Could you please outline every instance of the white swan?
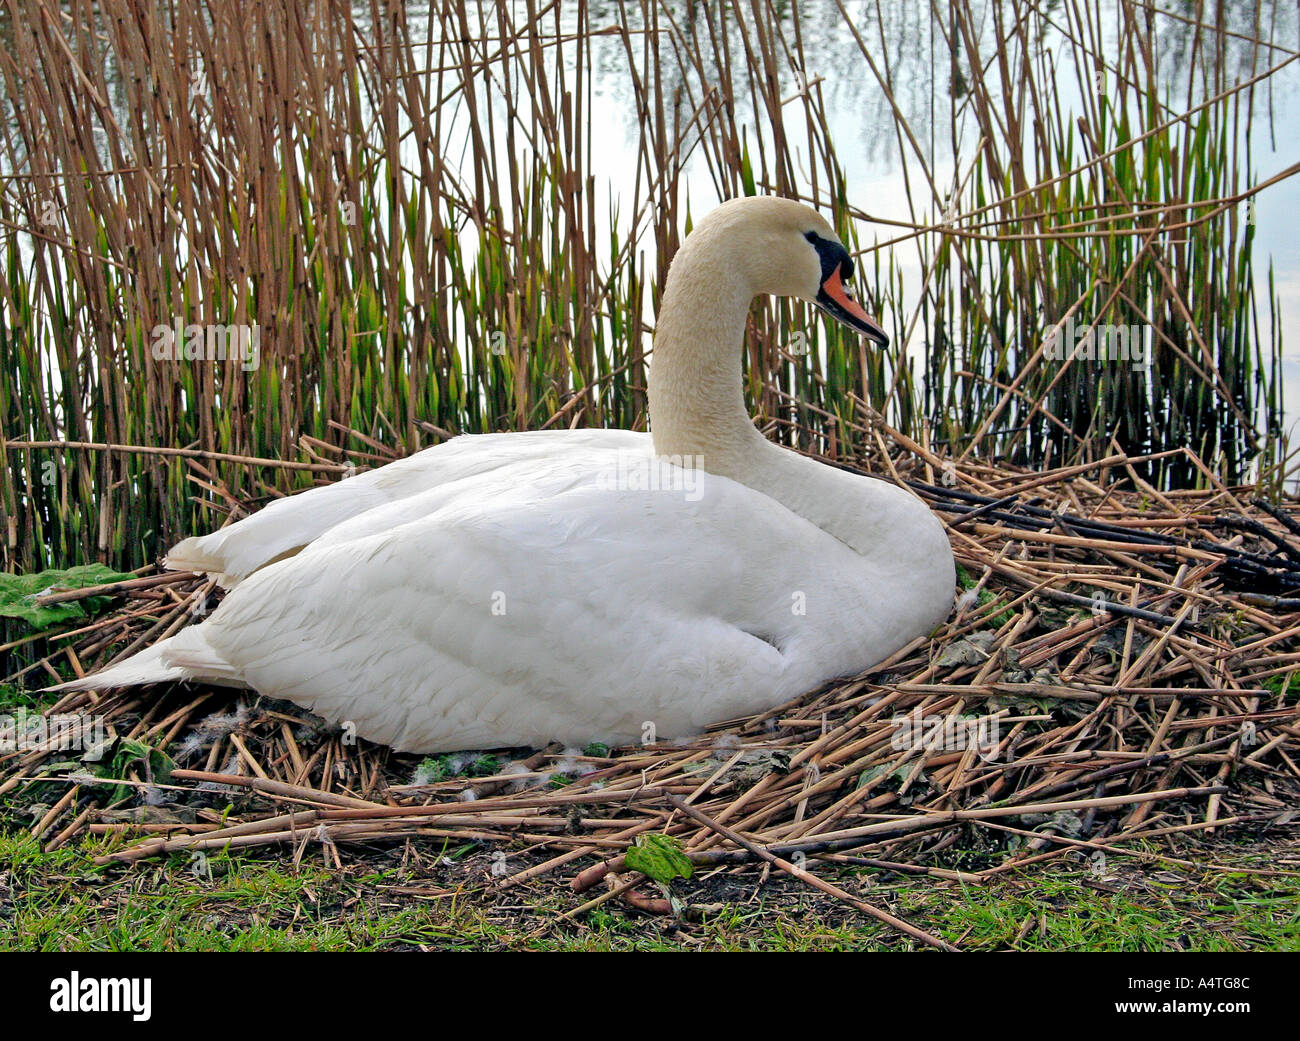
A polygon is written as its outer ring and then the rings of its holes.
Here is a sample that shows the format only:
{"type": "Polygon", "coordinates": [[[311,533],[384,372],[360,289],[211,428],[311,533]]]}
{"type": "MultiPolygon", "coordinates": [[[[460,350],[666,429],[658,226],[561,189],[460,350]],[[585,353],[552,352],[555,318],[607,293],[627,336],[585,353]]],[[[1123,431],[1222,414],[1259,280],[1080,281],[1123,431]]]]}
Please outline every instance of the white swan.
{"type": "Polygon", "coordinates": [[[217,573],[232,591],[207,620],[68,688],[98,688],[172,680],[198,680],[246,687],[299,704],[376,742],[418,752],[685,736],[717,721],[768,709],[834,678],[864,670],[944,620],[952,604],[955,567],[943,528],[923,503],[897,486],[825,466],[768,442],[757,432],[743,405],[741,359],[747,312],[756,294],[790,295],[810,301],[883,346],[888,338],[845,289],[853,265],[828,224],[804,204],[773,198],[745,198],[722,204],[697,225],[672,261],[655,335],[649,386],[651,433],[583,430],[464,436],[365,474],[283,500],[214,534],[184,540],[168,555],[167,566],[217,573]]]}

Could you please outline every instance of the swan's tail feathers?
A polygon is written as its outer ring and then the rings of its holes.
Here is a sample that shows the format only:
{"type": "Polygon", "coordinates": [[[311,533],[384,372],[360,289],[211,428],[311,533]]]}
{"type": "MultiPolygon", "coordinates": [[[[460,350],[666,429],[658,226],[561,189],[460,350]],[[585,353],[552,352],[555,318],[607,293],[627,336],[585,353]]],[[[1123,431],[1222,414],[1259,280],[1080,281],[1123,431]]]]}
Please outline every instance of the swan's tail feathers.
{"type": "Polygon", "coordinates": [[[162,564],[167,570],[192,571],[205,573],[224,570],[223,562],[217,557],[203,551],[201,537],[190,537],[181,541],[168,552],[162,564]]]}
{"type": "Polygon", "coordinates": [[[162,661],[163,646],[167,641],[162,642],[95,674],[51,687],[50,690],[57,691],[110,688],[180,680],[187,678],[183,670],[164,665],[162,661]]]}
{"type": "Polygon", "coordinates": [[[168,682],[195,681],[235,687],[246,686],[236,669],[222,659],[207,642],[200,625],[183,631],[97,673],[51,687],[51,691],[103,689],[168,682]]]}
{"type": "MultiPolygon", "coordinates": [[[[167,553],[162,564],[166,570],[191,571],[213,575],[221,588],[229,590],[254,571],[283,559],[296,555],[307,544],[296,539],[286,539],[281,531],[275,533],[278,537],[273,544],[256,537],[261,529],[245,530],[243,538],[232,542],[228,537],[235,525],[207,536],[190,537],[181,541],[167,553]]],[[[237,523],[244,524],[254,519],[260,518],[260,514],[237,523]]]]}
{"type": "Polygon", "coordinates": [[[168,570],[179,571],[191,571],[215,576],[219,587],[230,590],[243,575],[226,573],[227,562],[224,556],[207,548],[211,537],[190,537],[181,541],[168,552],[163,561],[163,567],[168,570]]]}

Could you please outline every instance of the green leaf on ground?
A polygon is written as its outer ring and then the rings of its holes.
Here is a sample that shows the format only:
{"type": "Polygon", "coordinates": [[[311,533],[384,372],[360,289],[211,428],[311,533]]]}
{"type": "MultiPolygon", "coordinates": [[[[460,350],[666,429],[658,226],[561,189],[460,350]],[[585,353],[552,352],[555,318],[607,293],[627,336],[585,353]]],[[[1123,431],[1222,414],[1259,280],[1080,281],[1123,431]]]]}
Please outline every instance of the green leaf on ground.
{"type": "Polygon", "coordinates": [[[52,592],[95,586],[135,578],[133,574],[114,571],[100,563],[76,566],[65,570],[50,570],[24,575],[0,573],[0,617],[10,617],[25,621],[38,631],[63,623],[83,619],[106,606],[112,598],[99,596],[38,607],[37,597],[52,592]]]}
{"type": "Polygon", "coordinates": [[[657,833],[639,836],[636,845],[627,849],[626,864],[628,868],[638,871],[657,882],[667,883],[678,877],[690,878],[693,872],[693,865],[683,852],[680,841],[673,837],[657,833]]]}

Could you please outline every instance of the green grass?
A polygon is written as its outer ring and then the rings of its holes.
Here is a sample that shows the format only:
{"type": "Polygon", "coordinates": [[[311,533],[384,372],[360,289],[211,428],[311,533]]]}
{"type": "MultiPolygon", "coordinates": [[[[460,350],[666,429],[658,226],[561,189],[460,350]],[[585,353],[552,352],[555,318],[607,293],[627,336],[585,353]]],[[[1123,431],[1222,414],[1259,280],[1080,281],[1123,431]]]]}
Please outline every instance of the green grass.
{"type": "MultiPolygon", "coordinates": [[[[899,950],[910,944],[854,911],[780,875],[759,888],[755,875],[724,876],[726,891],[681,889],[684,898],[710,907],[697,921],[649,917],[609,903],[594,910],[580,923],[556,921],[579,900],[555,882],[507,893],[479,889],[489,853],[478,849],[446,866],[433,843],[415,856],[418,867],[404,867],[395,851],[344,852],[343,869],[324,868],[314,849],[295,870],[288,855],[213,856],[210,877],[195,874],[183,858],[109,870],[92,867],[88,858],[107,844],[98,837],[46,854],[26,835],[0,834],[0,948],[13,950],[142,951],[484,949],[581,950],[899,950]],[[396,893],[395,886],[452,892],[441,899],[396,893]]],[[[1004,878],[982,887],[819,865],[817,872],[950,941],[972,950],[1098,951],[1300,949],[1300,879],[1257,876],[1238,869],[1274,866],[1266,849],[1218,843],[1210,859],[1238,870],[1162,871],[1127,858],[1113,858],[1111,873],[1099,880],[1078,864],[1059,864],[1004,878]]]]}
{"type": "MultiPolygon", "coordinates": [[[[1246,873],[1212,873],[1200,879],[1127,870],[1114,882],[1097,882],[1086,872],[1050,871],[1021,882],[986,888],[968,888],[941,913],[941,934],[971,949],[1007,949],[1042,951],[1141,951],[1160,950],[1237,951],[1245,949],[1300,950],[1300,878],[1266,879],[1246,873]],[[1028,919],[1028,931],[1018,939],[1028,919]]],[[[1252,855],[1241,855],[1252,866],[1267,866],[1266,860],[1252,855]]],[[[932,907],[932,900],[921,897],[921,907],[932,907]]]]}
{"type": "Polygon", "coordinates": [[[11,713],[20,708],[33,712],[43,711],[53,706],[61,696],[56,693],[49,693],[42,690],[27,690],[8,684],[0,684],[0,714],[11,713]]]}
{"type": "Polygon", "coordinates": [[[87,855],[98,844],[92,839],[81,848],[44,854],[28,836],[0,837],[0,942],[6,949],[107,951],[374,950],[421,935],[419,908],[383,910],[370,901],[353,899],[322,866],[304,866],[294,872],[279,863],[216,857],[210,859],[212,879],[194,874],[187,863],[154,864],[112,876],[88,865],[87,855]]]}

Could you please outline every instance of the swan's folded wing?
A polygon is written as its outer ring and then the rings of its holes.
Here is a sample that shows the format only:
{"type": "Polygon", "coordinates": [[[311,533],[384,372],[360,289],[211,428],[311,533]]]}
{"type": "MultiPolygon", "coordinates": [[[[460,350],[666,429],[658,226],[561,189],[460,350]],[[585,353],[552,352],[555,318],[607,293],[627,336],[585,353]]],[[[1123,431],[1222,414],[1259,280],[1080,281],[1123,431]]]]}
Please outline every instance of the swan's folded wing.
{"type": "Polygon", "coordinates": [[[768,498],[723,478],[709,478],[697,502],[676,493],[593,488],[590,469],[571,459],[523,482],[510,474],[463,479],[451,500],[395,503],[337,529],[295,558],[275,564],[241,584],[205,624],[209,644],[261,693],[295,701],[335,721],[352,721],[363,737],[420,752],[565,740],[637,740],[649,723],[659,736],[674,736],[794,696],[861,657],[863,640],[875,624],[864,613],[877,591],[861,587],[860,557],[768,498]],[[799,653],[802,631],[812,624],[817,655],[799,653]],[[839,614],[858,617],[855,627],[838,623],[839,614]]]}
{"type": "Polygon", "coordinates": [[[167,555],[164,566],[173,570],[189,570],[217,574],[221,585],[230,588],[266,564],[295,555],[330,529],[371,510],[418,495],[442,485],[518,463],[542,463],[548,458],[596,442],[614,448],[639,446],[648,435],[617,431],[560,431],[464,436],[377,469],[275,501],[253,515],[210,534],[181,540],[167,555]]]}

